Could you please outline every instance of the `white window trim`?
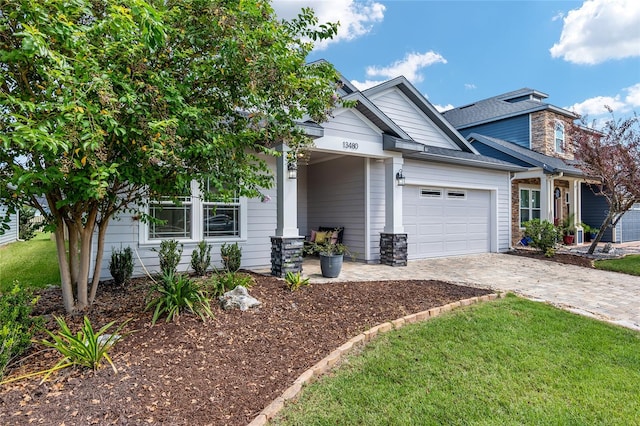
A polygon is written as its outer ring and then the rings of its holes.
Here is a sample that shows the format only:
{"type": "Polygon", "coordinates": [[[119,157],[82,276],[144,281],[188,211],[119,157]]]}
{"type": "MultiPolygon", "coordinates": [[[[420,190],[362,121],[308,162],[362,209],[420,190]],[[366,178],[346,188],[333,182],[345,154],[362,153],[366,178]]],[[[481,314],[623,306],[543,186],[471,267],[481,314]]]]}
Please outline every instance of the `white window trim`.
{"type": "Polygon", "coordinates": [[[557,153],[565,153],[565,146],[566,136],[565,127],[564,123],[558,120],[556,120],[554,126],[554,131],[553,135],[554,139],[553,138],[554,144],[554,151],[557,153]],[[559,150],[558,148],[557,139],[556,134],[558,127],[561,127],[562,131],[562,140],[561,145],[559,150]]]}
{"type": "Polygon", "coordinates": [[[446,198],[449,200],[456,200],[463,201],[467,199],[467,192],[466,190],[456,189],[447,189],[446,192],[446,198]],[[461,194],[460,196],[455,196],[451,195],[452,193],[461,194]]]}
{"type": "MultiPolygon", "coordinates": [[[[204,237],[203,227],[204,207],[204,202],[199,188],[197,182],[193,181],[191,184],[191,219],[192,223],[191,230],[191,238],[176,238],[176,240],[184,244],[196,244],[203,240],[213,244],[217,243],[236,242],[246,241],[248,237],[247,226],[248,228],[248,199],[245,197],[239,197],[238,201],[240,212],[240,231],[238,236],[204,237]]],[[[141,222],[139,228],[139,246],[158,246],[163,240],[167,240],[170,238],[149,238],[149,224],[141,222]]],[[[146,205],[146,214],[150,213],[149,204],[146,205]]]]}
{"type": "MultiPolygon", "coordinates": [[[[520,191],[523,190],[534,191],[538,191],[541,195],[541,189],[539,186],[531,185],[519,185],[518,188],[518,225],[521,230],[525,228],[521,226],[522,222],[521,213],[522,208],[521,203],[521,198],[520,191]]],[[[539,208],[541,215],[542,213],[542,205],[539,208]]],[[[533,208],[529,207],[530,214],[533,208]]],[[[541,201],[542,204],[542,198],[541,201]]]]}
{"type": "Polygon", "coordinates": [[[442,199],[443,197],[443,189],[439,188],[427,187],[421,187],[419,193],[420,198],[435,199],[442,199]],[[425,191],[430,192],[438,192],[438,195],[436,195],[424,194],[425,191]]]}

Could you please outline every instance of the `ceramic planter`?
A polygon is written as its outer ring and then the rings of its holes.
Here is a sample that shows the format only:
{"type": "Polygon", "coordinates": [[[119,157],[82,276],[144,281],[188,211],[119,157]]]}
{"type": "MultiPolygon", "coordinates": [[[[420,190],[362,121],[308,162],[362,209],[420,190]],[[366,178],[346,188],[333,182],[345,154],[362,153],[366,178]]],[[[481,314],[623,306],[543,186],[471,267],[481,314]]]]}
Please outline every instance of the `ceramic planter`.
{"type": "Polygon", "coordinates": [[[329,255],[320,253],[320,260],[321,272],[323,277],[333,278],[338,277],[341,271],[343,260],[344,255],[342,254],[329,255]]]}

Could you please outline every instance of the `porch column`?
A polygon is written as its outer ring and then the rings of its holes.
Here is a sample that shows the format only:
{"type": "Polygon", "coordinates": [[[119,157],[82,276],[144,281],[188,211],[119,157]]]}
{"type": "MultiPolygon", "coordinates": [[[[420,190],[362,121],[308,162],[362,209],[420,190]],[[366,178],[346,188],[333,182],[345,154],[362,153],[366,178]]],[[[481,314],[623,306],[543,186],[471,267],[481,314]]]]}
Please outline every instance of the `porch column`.
{"type": "Polygon", "coordinates": [[[403,163],[403,158],[399,157],[395,157],[385,160],[385,227],[380,239],[380,263],[392,266],[406,266],[408,257],[407,248],[407,234],[404,232],[402,203],[403,205],[403,187],[398,185],[396,178],[398,172],[402,169],[403,163]]]}
{"type": "Polygon", "coordinates": [[[271,236],[271,274],[282,278],[288,272],[300,272],[302,268],[302,253],[304,237],[300,236],[297,224],[297,179],[288,177],[288,162],[287,155],[290,150],[288,146],[282,144],[275,149],[282,154],[277,158],[276,165],[277,207],[277,225],[275,231],[275,236],[271,236]]]}
{"type": "Polygon", "coordinates": [[[584,230],[581,226],[582,221],[581,216],[581,186],[580,181],[571,178],[570,182],[570,186],[569,190],[570,196],[569,214],[574,214],[574,225],[576,229],[575,235],[577,244],[582,244],[584,241],[584,230]]]}
{"type": "Polygon", "coordinates": [[[543,174],[540,179],[540,189],[541,215],[540,219],[550,221],[548,222],[554,223],[553,207],[554,203],[554,196],[553,191],[554,181],[553,176],[543,174]]]}

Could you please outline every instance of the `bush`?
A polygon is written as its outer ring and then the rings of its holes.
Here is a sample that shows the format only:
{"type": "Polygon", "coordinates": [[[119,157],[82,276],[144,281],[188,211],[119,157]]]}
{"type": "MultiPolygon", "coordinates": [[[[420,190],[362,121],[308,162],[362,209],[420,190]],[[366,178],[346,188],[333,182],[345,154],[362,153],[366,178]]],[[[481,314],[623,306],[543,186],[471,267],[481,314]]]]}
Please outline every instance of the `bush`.
{"type": "Polygon", "coordinates": [[[21,206],[19,210],[19,238],[22,240],[29,240],[35,237],[36,225],[30,222],[35,216],[35,209],[31,207],[27,206],[21,206]]]}
{"type": "Polygon", "coordinates": [[[159,295],[148,302],[144,310],[154,309],[152,320],[152,324],[155,324],[162,314],[167,316],[166,321],[178,321],[180,313],[187,311],[197,315],[204,321],[208,317],[214,317],[210,307],[209,300],[196,282],[183,275],[164,274],[162,278],[162,283],[153,287],[152,292],[159,293],[159,295]]]}
{"type": "Polygon", "coordinates": [[[114,321],[109,323],[96,332],[93,328],[88,318],[85,315],[82,327],[78,333],[74,335],[62,317],[54,317],[60,328],[59,332],[55,334],[47,330],[46,331],[53,341],[43,340],[42,343],[46,346],[56,349],[63,357],[52,369],[48,370],[44,380],[52,373],[57,370],[66,367],[78,365],[97,370],[100,366],[103,359],[107,360],[115,373],[118,373],[108,353],[111,347],[122,337],[120,333],[126,322],[121,325],[110,335],[105,332],[114,325],[114,321]]]}
{"type": "Polygon", "coordinates": [[[285,281],[287,288],[291,291],[296,291],[301,287],[309,284],[310,278],[303,278],[300,272],[295,273],[291,272],[287,272],[285,277],[285,281]]]}
{"type": "Polygon", "coordinates": [[[534,219],[523,223],[525,230],[525,236],[530,238],[529,245],[540,250],[542,252],[548,257],[552,257],[555,253],[555,246],[559,238],[559,233],[557,228],[550,222],[545,220],[541,221],[538,219],[534,219]]]}
{"type": "Polygon", "coordinates": [[[127,247],[123,250],[119,250],[113,249],[109,266],[110,275],[114,278],[115,285],[123,286],[131,278],[133,271],[134,265],[131,247],[127,247]]]}
{"type": "Polygon", "coordinates": [[[231,272],[225,272],[213,275],[208,283],[212,297],[219,296],[227,291],[235,289],[237,286],[241,285],[246,288],[251,288],[255,283],[255,279],[250,275],[245,273],[231,272]]]}
{"type": "Polygon", "coordinates": [[[203,276],[206,272],[210,265],[211,261],[210,250],[211,252],[211,246],[207,244],[204,240],[198,243],[197,249],[194,249],[192,253],[191,265],[194,271],[197,276],[203,276]]]}
{"type": "Polygon", "coordinates": [[[16,281],[12,290],[8,293],[0,294],[0,379],[2,379],[5,369],[12,359],[18,356],[30,347],[32,337],[36,330],[41,324],[41,317],[32,318],[31,314],[33,307],[37,301],[29,290],[22,289],[16,281]]]}
{"type": "Polygon", "coordinates": [[[240,248],[237,243],[229,245],[225,244],[222,245],[220,250],[224,268],[228,272],[235,272],[240,269],[242,253],[240,248]]]}
{"type": "Polygon", "coordinates": [[[184,245],[175,240],[163,240],[161,243],[160,250],[152,249],[158,252],[161,272],[163,276],[169,275],[176,276],[177,267],[181,259],[184,245]]]}

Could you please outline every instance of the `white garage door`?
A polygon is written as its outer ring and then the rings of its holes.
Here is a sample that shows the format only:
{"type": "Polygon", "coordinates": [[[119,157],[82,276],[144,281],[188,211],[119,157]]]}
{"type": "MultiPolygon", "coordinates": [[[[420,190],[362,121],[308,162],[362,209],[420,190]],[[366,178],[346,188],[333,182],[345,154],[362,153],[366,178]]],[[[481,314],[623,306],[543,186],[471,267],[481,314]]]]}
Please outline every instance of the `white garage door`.
{"type": "Polygon", "coordinates": [[[481,190],[416,187],[406,186],[403,190],[404,202],[403,206],[404,226],[408,236],[408,259],[413,259],[489,252],[491,248],[490,234],[491,222],[490,192],[481,190]]]}

